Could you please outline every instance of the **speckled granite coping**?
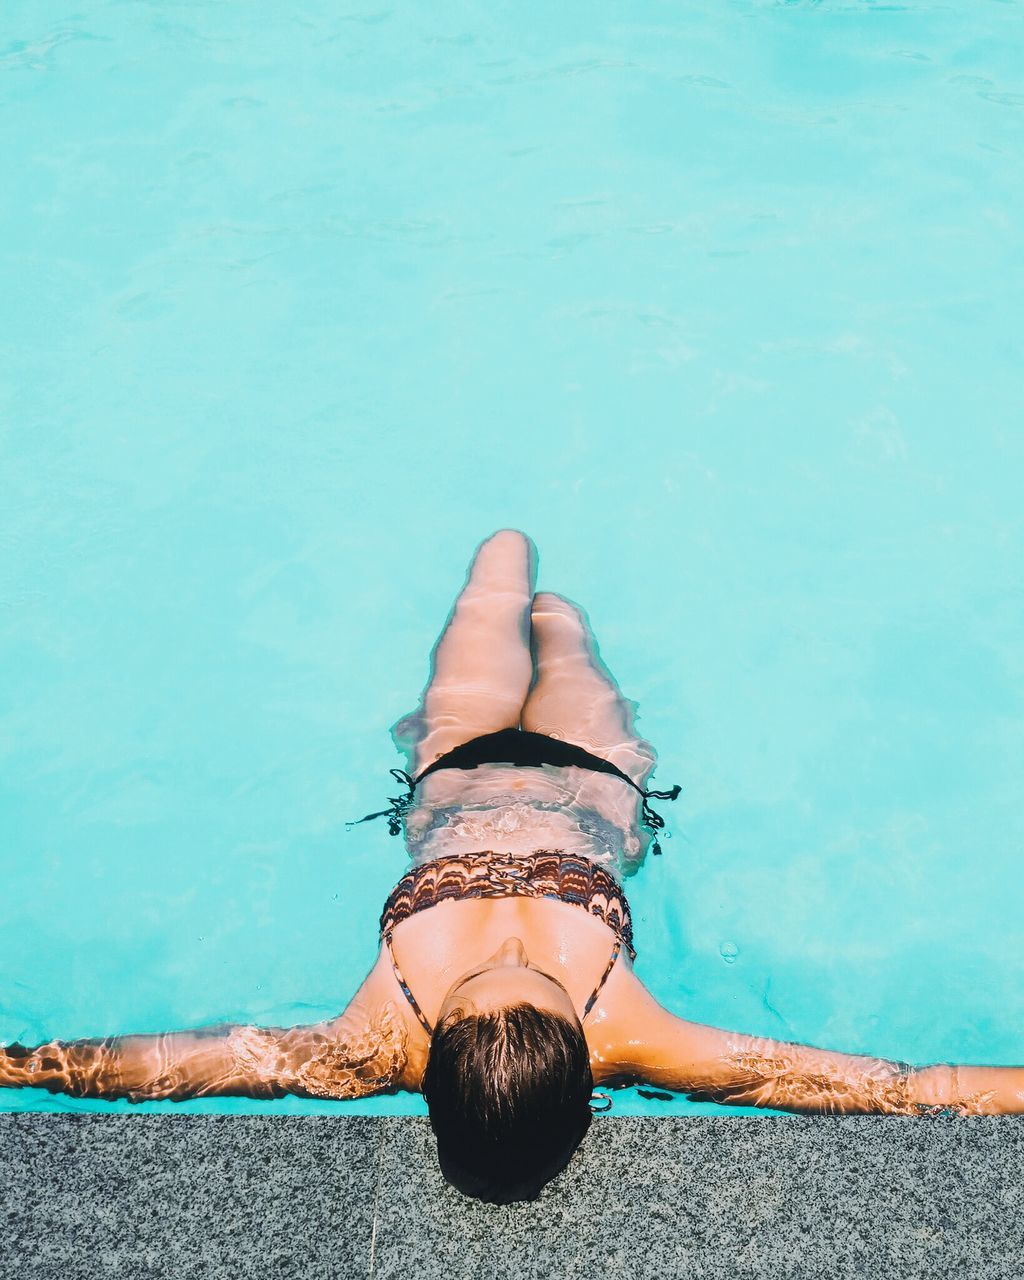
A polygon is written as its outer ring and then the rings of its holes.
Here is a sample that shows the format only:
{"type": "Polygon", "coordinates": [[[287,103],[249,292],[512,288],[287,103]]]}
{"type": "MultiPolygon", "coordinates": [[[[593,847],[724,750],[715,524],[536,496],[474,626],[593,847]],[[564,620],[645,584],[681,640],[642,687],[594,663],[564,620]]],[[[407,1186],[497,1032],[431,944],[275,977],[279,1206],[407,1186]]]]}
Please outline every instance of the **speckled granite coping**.
{"type": "Polygon", "coordinates": [[[137,1116],[0,1114],[0,1254],[5,1274],[24,1280],[163,1277],[348,1279],[358,1277],[487,1277],[833,1277],[991,1280],[1024,1276],[1024,1125],[1016,1118],[941,1119],[749,1117],[602,1120],[568,1170],[533,1204],[494,1208],[464,1199],[441,1180],[426,1120],[409,1118],[137,1116]]]}

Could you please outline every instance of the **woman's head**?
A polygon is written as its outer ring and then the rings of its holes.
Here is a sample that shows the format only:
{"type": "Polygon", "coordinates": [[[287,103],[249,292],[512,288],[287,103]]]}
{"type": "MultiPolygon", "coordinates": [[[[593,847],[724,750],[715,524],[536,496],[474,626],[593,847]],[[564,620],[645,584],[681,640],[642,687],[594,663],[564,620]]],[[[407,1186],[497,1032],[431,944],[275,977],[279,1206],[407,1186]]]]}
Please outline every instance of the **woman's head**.
{"type": "Polygon", "coordinates": [[[497,1203],[531,1198],[565,1166],[589,1127],[593,1081],[584,1033],[567,992],[557,980],[532,966],[519,939],[511,938],[486,962],[461,977],[448,992],[439,1014],[422,1083],[445,1175],[465,1192],[497,1203]]]}

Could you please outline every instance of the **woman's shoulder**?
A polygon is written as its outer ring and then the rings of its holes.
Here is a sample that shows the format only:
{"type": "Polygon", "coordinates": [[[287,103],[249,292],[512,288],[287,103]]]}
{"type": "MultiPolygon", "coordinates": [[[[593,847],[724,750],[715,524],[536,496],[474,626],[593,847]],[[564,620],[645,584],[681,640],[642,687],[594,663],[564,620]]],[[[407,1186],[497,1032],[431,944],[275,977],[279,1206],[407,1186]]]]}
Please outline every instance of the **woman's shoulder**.
{"type": "Polygon", "coordinates": [[[388,949],[382,942],[377,958],[341,1016],[333,1024],[337,1030],[335,1038],[368,1043],[386,1029],[389,1040],[401,1044],[403,1066],[397,1088],[417,1091],[425,1060],[425,1050],[429,1042],[408,1001],[393,967],[388,949]]]}
{"type": "Polygon", "coordinates": [[[641,979],[637,976],[626,956],[622,954],[608,978],[585,1025],[586,1039],[591,1052],[592,1066],[596,1083],[626,1082],[635,1074],[637,1041],[643,1038],[644,1030],[659,1011],[665,1013],[641,979]]]}

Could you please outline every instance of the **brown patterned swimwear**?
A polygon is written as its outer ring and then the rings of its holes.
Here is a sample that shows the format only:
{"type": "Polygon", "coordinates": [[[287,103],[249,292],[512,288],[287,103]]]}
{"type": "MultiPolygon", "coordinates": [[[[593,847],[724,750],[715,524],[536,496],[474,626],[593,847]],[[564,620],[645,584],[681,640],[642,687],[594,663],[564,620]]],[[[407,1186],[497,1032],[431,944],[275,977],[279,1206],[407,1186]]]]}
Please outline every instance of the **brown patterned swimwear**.
{"type": "Polygon", "coordinates": [[[440,857],[408,870],[388,896],[380,920],[381,937],[388,949],[395,977],[421,1025],[430,1036],[434,1032],[395,961],[391,940],[394,929],[410,916],[446,901],[516,897],[556,899],[579,907],[605,924],[614,933],[615,941],[609,961],[595,989],[584,1005],[581,1021],[591,1012],[623,946],[634,960],[631,912],[625,895],[614,876],[585,856],[556,850],[538,850],[528,855],[510,856],[488,851],[440,857]]]}
{"type": "Polygon", "coordinates": [[[538,850],[531,854],[511,857],[488,851],[442,857],[410,869],[399,881],[387,899],[380,920],[381,936],[388,937],[395,927],[410,916],[445,901],[507,897],[550,898],[577,905],[606,924],[627,949],[631,958],[635,958],[631,914],[625,894],[611,874],[584,855],[568,854],[555,850],[538,850]]]}

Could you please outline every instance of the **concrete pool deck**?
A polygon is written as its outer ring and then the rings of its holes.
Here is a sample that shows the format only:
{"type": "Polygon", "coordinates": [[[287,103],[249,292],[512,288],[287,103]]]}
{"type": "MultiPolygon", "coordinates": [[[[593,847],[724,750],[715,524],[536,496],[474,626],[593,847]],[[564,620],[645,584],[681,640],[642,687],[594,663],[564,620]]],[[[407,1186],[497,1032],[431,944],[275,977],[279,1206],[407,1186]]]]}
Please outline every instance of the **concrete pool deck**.
{"type": "Polygon", "coordinates": [[[359,1277],[705,1277],[1016,1278],[1024,1274],[1024,1127],[1016,1117],[915,1120],[875,1117],[765,1117],[623,1118],[598,1121],[569,1169],[534,1204],[494,1207],[467,1200],[444,1183],[438,1170],[428,1123],[418,1118],[21,1114],[0,1114],[0,1257],[18,1280],[175,1277],[347,1280],[359,1277]]]}

